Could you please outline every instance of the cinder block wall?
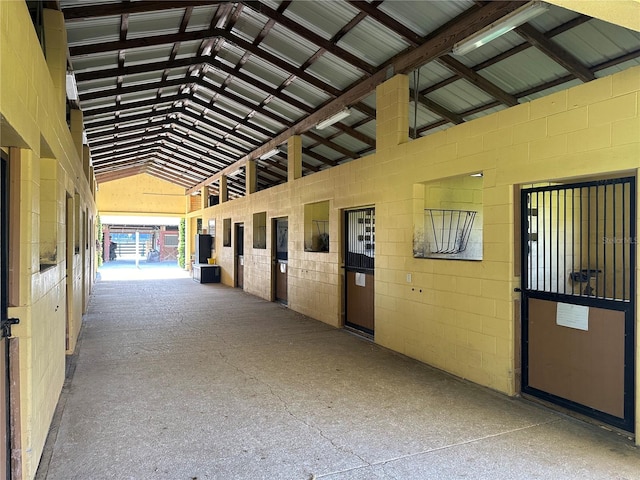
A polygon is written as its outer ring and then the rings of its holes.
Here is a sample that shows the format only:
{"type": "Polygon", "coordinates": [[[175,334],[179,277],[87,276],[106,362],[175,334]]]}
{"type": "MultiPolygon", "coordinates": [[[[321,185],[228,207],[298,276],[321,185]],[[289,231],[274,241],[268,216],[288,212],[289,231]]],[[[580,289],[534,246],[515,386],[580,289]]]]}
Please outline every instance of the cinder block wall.
{"type": "Polygon", "coordinates": [[[82,144],[81,111],[72,114],[73,134],[67,124],[65,111],[66,33],[62,12],[45,9],[44,16],[47,54],[45,60],[25,2],[2,1],[0,6],[0,112],[3,118],[0,128],[0,146],[9,157],[10,171],[16,182],[12,189],[19,186],[19,195],[10,197],[13,205],[9,221],[11,230],[19,229],[19,252],[9,252],[15,260],[12,287],[11,298],[9,316],[20,318],[20,324],[13,327],[13,334],[19,346],[19,357],[11,360],[19,363],[20,446],[21,470],[19,478],[34,478],[65,375],[65,338],[68,318],[70,351],[75,347],[83,311],[94,280],[95,254],[93,228],[96,212],[92,179],[84,170],[84,149],[77,147],[82,144]],[[40,270],[43,235],[44,231],[52,242],[47,253],[54,266],[40,270]],[[66,218],[66,203],[69,196],[74,202],[72,218],[66,218]],[[67,251],[67,222],[72,222],[71,251],[67,251]],[[77,232],[81,240],[76,251],[74,237],[77,232]]]}
{"type": "Polygon", "coordinates": [[[147,174],[141,174],[133,176],[101,183],[97,195],[97,205],[101,214],[124,215],[150,215],[167,216],[184,215],[185,204],[184,195],[184,188],[147,174]]]}
{"type": "Polygon", "coordinates": [[[515,264],[514,186],[551,181],[557,182],[614,175],[637,175],[640,164],[640,67],[631,69],[411,141],[407,140],[407,111],[408,85],[405,77],[398,76],[379,87],[377,96],[378,126],[378,150],[373,155],[198,212],[204,219],[215,218],[218,226],[216,256],[223,269],[223,283],[233,284],[233,248],[222,246],[222,218],[245,223],[245,291],[271,300],[271,271],[266,257],[271,250],[271,217],[289,217],[289,308],[335,326],[342,325],[341,210],[368,205],[376,207],[375,342],[461,377],[510,395],[516,393],[515,374],[515,287],[520,286],[515,264]],[[466,176],[475,172],[483,172],[483,261],[454,261],[413,258],[412,243],[417,204],[423,209],[424,198],[415,192],[416,184],[466,176]],[[330,253],[304,252],[304,204],[326,200],[330,203],[330,253]],[[267,250],[256,251],[251,248],[252,213],[266,210],[268,219],[267,250]],[[407,284],[407,273],[412,273],[412,282],[407,284]]]}

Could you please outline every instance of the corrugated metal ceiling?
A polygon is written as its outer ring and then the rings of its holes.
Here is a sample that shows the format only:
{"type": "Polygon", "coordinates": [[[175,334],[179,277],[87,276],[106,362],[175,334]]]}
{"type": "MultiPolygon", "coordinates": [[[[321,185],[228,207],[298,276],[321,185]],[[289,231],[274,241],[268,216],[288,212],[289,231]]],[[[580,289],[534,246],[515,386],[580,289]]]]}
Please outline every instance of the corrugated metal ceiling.
{"type": "Polygon", "coordinates": [[[279,146],[280,154],[258,162],[260,189],[286,181],[286,139],[293,134],[302,135],[304,175],[375,152],[375,86],[384,80],[388,66],[400,67],[395,71],[408,74],[414,90],[414,68],[420,68],[418,90],[410,95],[410,124],[421,136],[640,63],[640,33],[553,6],[537,18],[463,57],[449,54],[452,44],[520,6],[526,2],[424,1],[399,2],[394,0],[309,2],[300,0],[286,1],[209,2],[186,0],[178,2],[59,0],[65,15],[69,45],[69,70],[75,74],[81,99],[70,106],[82,109],[96,177],[101,182],[145,171],[193,190],[214,182],[224,167],[230,173],[229,188],[232,197],[245,194],[243,164],[279,146]],[[316,130],[315,123],[346,107],[351,107],[353,115],[324,130],[316,130]],[[422,49],[422,63],[412,62],[408,69],[403,62],[414,49],[422,49]]]}

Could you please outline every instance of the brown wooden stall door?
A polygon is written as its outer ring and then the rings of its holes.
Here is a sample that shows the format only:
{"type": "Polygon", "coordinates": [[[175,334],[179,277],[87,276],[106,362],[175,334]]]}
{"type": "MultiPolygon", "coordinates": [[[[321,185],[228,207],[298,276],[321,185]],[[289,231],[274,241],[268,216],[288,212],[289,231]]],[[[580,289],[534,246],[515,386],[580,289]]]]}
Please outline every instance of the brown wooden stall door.
{"type": "Polygon", "coordinates": [[[367,274],[348,271],[346,275],[347,283],[347,297],[346,302],[347,308],[346,317],[349,324],[373,332],[374,330],[374,276],[371,274],[367,274]]]}
{"type": "Polygon", "coordinates": [[[620,418],[624,418],[624,358],[625,316],[624,312],[590,307],[588,314],[588,330],[584,330],[556,325],[557,302],[537,299],[529,299],[529,386],[615,416],[620,418]]]}
{"type": "Polygon", "coordinates": [[[244,284],[243,276],[244,266],[244,259],[242,255],[237,256],[236,275],[236,287],[239,288],[243,288],[244,284]]]}

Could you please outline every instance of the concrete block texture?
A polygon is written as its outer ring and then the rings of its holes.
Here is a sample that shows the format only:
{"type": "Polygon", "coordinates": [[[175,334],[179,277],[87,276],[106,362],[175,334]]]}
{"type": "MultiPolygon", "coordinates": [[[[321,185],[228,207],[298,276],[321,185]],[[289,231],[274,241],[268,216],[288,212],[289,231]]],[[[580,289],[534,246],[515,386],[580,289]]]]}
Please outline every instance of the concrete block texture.
{"type": "MultiPolygon", "coordinates": [[[[640,472],[640,453],[629,439],[544,409],[520,399],[509,398],[458,379],[372,343],[236,289],[219,284],[199,284],[186,278],[167,280],[99,281],[91,298],[72,377],[66,381],[57,416],[37,478],[41,480],[106,479],[326,479],[514,479],[529,478],[632,479],[640,472]]],[[[458,361],[468,362],[475,352],[466,350],[458,361]]],[[[476,362],[492,361],[477,354],[476,362]]]]}

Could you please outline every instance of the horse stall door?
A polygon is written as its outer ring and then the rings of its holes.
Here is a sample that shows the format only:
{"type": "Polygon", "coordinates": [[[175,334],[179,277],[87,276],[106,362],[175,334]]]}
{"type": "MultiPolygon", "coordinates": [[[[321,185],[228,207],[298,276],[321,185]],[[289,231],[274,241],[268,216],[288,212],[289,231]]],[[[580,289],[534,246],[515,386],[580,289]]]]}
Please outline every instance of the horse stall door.
{"type": "Polygon", "coordinates": [[[345,326],[356,330],[369,336],[373,336],[375,331],[374,310],[374,272],[375,250],[375,211],[372,207],[355,210],[345,211],[345,243],[344,247],[345,257],[345,326]]]}
{"type": "Polygon", "coordinates": [[[0,307],[0,417],[0,480],[11,478],[10,399],[9,389],[10,385],[9,352],[9,342],[11,322],[8,317],[8,211],[8,187],[7,162],[3,157],[0,161],[1,173],[0,196],[0,289],[1,296],[0,307]]]}
{"type": "Polygon", "coordinates": [[[636,229],[635,178],[622,178],[590,182],[523,189],[521,212],[523,316],[522,331],[522,392],[630,432],[634,431],[634,327],[636,290],[634,276],[636,267],[635,250],[636,229]]]}
{"type": "Polygon", "coordinates": [[[235,286],[242,289],[244,285],[244,225],[240,223],[235,225],[235,257],[236,261],[235,270],[235,286]]]}
{"type": "Polygon", "coordinates": [[[272,243],[274,262],[275,301],[286,305],[288,302],[288,218],[279,218],[274,220],[274,226],[273,230],[274,238],[272,243]]]}

